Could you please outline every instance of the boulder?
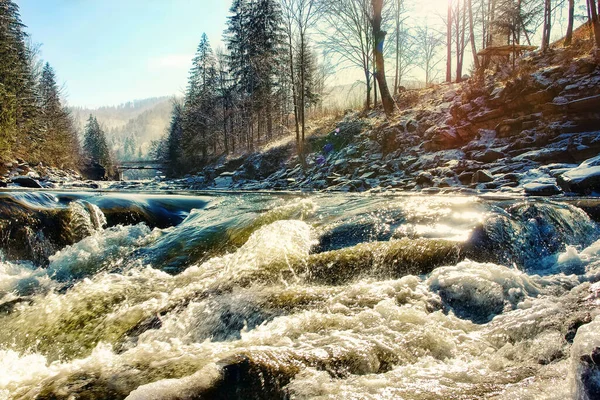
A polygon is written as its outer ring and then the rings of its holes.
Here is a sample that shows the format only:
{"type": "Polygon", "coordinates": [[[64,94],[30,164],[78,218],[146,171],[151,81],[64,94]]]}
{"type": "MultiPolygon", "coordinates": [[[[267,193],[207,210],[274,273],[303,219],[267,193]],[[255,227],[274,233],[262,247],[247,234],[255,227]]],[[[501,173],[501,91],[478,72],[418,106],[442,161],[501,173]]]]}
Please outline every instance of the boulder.
{"type": "Polygon", "coordinates": [[[600,192],[600,166],[582,167],[581,166],[565,173],[557,178],[557,182],[562,189],[567,192],[571,192],[581,194],[589,194],[593,192],[600,192]]]}
{"type": "Polygon", "coordinates": [[[474,173],[470,172],[462,172],[458,177],[459,181],[464,185],[468,185],[468,184],[472,183],[473,179],[474,173]]]}
{"type": "Polygon", "coordinates": [[[82,169],[83,176],[87,179],[98,181],[107,179],[107,172],[106,168],[101,165],[97,163],[86,164],[82,169]]]}
{"type": "Polygon", "coordinates": [[[426,132],[426,136],[432,139],[428,142],[424,143],[425,150],[432,151],[438,151],[458,148],[465,144],[465,140],[457,133],[455,128],[447,127],[438,128],[434,127],[426,132]]]}
{"type": "Polygon", "coordinates": [[[474,160],[486,163],[491,163],[496,161],[506,156],[504,153],[494,149],[487,149],[482,151],[477,151],[472,153],[471,158],[474,160]]]}
{"type": "Polygon", "coordinates": [[[516,133],[521,131],[523,127],[523,121],[516,119],[508,119],[503,121],[494,128],[498,136],[502,138],[511,136],[516,133]]]}
{"type": "Polygon", "coordinates": [[[596,225],[583,210],[570,205],[550,202],[536,202],[527,201],[507,206],[504,213],[499,213],[488,218],[479,226],[474,229],[467,245],[467,257],[477,262],[491,262],[502,265],[516,265],[526,271],[530,272],[549,271],[556,265],[559,253],[565,251],[567,245],[578,245],[584,248],[588,246],[596,240],[598,236],[596,225]]]}
{"type": "Polygon", "coordinates": [[[572,160],[572,156],[563,148],[541,148],[543,149],[529,151],[521,154],[513,158],[517,161],[529,160],[537,162],[568,162],[572,160]]]}
{"type": "Polygon", "coordinates": [[[27,176],[16,176],[11,179],[11,183],[17,184],[23,187],[30,188],[43,188],[41,184],[36,180],[31,177],[27,176]]]}
{"type": "Polygon", "coordinates": [[[433,179],[432,175],[428,172],[423,172],[419,173],[415,180],[416,183],[420,185],[430,185],[433,183],[433,179]]]}
{"type": "Polygon", "coordinates": [[[214,181],[216,187],[227,188],[225,187],[230,187],[233,183],[233,177],[234,173],[230,172],[225,172],[221,174],[220,174],[214,181]]]}
{"type": "Polygon", "coordinates": [[[536,196],[550,196],[557,195],[562,193],[561,189],[555,184],[551,183],[545,183],[533,182],[524,185],[523,187],[527,195],[536,196]]]}
{"type": "Polygon", "coordinates": [[[473,175],[472,179],[472,183],[488,183],[494,181],[494,179],[489,172],[488,172],[484,170],[479,170],[473,175]]]}
{"type": "Polygon", "coordinates": [[[557,177],[557,181],[559,185],[564,191],[582,194],[589,194],[593,192],[600,192],[600,156],[596,156],[583,162],[577,167],[570,170],[557,177]]]}
{"type": "Polygon", "coordinates": [[[581,399],[596,399],[600,398],[600,348],[596,347],[591,353],[580,356],[579,363],[579,377],[578,393],[581,399]]]}

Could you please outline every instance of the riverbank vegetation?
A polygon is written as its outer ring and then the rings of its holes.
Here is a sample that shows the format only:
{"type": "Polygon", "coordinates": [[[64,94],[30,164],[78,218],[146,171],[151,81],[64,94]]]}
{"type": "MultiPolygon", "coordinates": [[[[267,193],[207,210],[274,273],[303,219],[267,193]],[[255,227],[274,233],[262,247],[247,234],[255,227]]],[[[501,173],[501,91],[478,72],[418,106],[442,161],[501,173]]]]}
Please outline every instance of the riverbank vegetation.
{"type": "Polygon", "coordinates": [[[0,0],[0,160],[9,161],[15,158],[21,158],[28,162],[36,164],[40,162],[65,168],[72,168],[77,166],[80,160],[80,151],[78,135],[69,113],[61,99],[60,87],[58,86],[55,73],[49,63],[43,63],[39,57],[38,47],[31,42],[24,30],[24,26],[20,19],[18,7],[14,2],[7,0],[0,0]]]}
{"type": "MultiPolygon", "coordinates": [[[[479,77],[487,69],[498,67],[500,58],[515,66],[520,52],[539,46],[543,53],[551,48],[551,36],[566,35],[560,45],[573,46],[579,42],[573,34],[576,22],[586,22],[596,46],[600,43],[600,21],[596,2],[569,0],[451,0],[446,12],[431,19],[432,10],[414,11],[424,5],[413,0],[233,0],[223,38],[224,48],[213,48],[208,37],[203,35],[196,51],[184,99],[174,99],[168,133],[155,143],[152,155],[169,165],[169,175],[176,176],[198,172],[223,156],[253,153],[283,138],[292,138],[299,163],[306,167],[307,137],[311,120],[329,114],[325,102],[331,91],[330,77],[352,71],[362,71],[362,110],[383,109],[388,117],[398,111],[394,100],[406,100],[405,83],[417,75],[427,87],[439,83],[445,69],[447,82],[461,82],[470,75],[479,77]],[[435,26],[430,22],[437,18],[439,23],[435,26]]],[[[39,58],[39,47],[29,40],[16,3],[9,0],[0,1],[0,160],[7,162],[17,158],[33,164],[41,163],[66,168],[79,167],[83,160],[96,162],[99,158],[90,147],[82,149],[83,133],[67,108],[53,69],[39,58]]],[[[107,161],[115,153],[126,159],[145,158],[148,151],[130,135],[120,135],[126,138],[118,143],[108,137],[107,161]]]]}
{"type": "Polygon", "coordinates": [[[523,1],[493,0],[449,0],[447,14],[439,17],[446,28],[441,30],[422,21],[411,21],[417,3],[406,0],[385,1],[357,0],[262,0],[256,1],[234,0],[224,36],[226,49],[213,50],[207,36],[203,35],[194,58],[185,98],[175,102],[167,135],[155,145],[154,155],[169,163],[170,174],[174,176],[197,172],[223,155],[253,153],[268,143],[283,137],[294,137],[299,163],[305,164],[307,123],[314,111],[323,108],[323,100],[327,94],[328,62],[335,62],[339,69],[350,68],[363,70],[364,80],[363,110],[377,109],[381,104],[388,117],[397,111],[395,101],[404,89],[402,85],[411,71],[421,71],[427,87],[436,83],[445,63],[447,82],[461,82],[469,76],[464,73],[481,75],[486,68],[494,68],[507,60],[514,65],[521,52],[540,46],[542,52],[547,51],[561,24],[567,25],[562,45],[573,45],[574,24],[579,20],[587,20],[594,33],[599,31],[596,3],[590,0],[584,5],[574,1],[536,0],[523,1]],[[393,76],[385,75],[385,64],[393,76]]]}

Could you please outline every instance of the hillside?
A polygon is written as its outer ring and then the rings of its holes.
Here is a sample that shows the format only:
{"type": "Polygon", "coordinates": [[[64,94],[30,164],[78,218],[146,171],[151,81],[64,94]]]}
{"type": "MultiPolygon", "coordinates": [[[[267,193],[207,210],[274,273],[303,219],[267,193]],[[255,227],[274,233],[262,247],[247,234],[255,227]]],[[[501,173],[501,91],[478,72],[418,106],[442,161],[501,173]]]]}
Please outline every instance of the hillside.
{"type": "Polygon", "coordinates": [[[584,45],[576,49],[554,48],[545,53],[533,52],[519,59],[515,70],[506,63],[459,84],[448,84],[420,90],[404,91],[397,100],[401,110],[389,121],[378,109],[369,113],[350,113],[325,135],[315,135],[309,139],[310,152],[303,169],[294,151],[293,143],[206,169],[200,177],[185,180],[185,184],[192,187],[216,187],[238,189],[326,190],[330,191],[411,190],[434,192],[461,191],[469,193],[491,191],[540,195],[554,195],[565,193],[588,194],[600,190],[600,160],[596,158],[600,150],[600,71],[598,55],[584,45]]]}
{"type": "Polygon", "coordinates": [[[71,109],[77,123],[79,131],[83,132],[87,120],[90,114],[95,115],[106,132],[111,147],[117,159],[123,160],[144,158],[148,156],[152,141],[159,139],[165,132],[169,122],[172,103],[172,97],[160,97],[134,101],[111,107],[101,107],[96,109],[78,108],[71,109]]]}

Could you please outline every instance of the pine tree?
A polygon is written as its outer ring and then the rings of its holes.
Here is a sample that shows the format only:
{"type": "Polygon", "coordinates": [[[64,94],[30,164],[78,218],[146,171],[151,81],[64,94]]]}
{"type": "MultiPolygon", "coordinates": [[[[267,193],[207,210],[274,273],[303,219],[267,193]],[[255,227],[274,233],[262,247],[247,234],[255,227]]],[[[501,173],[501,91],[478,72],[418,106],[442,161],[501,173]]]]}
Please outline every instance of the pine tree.
{"type": "Polygon", "coordinates": [[[266,119],[267,128],[266,133],[269,139],[272,135],[272,124],[273,120],[272,111],[272,96],[276,83],[275,79],[276,73],[276,61],[281,51],[283,44],[282,25],[283,21],[279,4],[273,0],[256,0],[250,9],[247,29],[250,41],[249,52],[249,58],[255,82],[253,96],[254,111],[264,118],[259,118],[258,139],[260,143],[261,128],[261,120],[266,119]]]}
{"type": "Polygon", "coordinates": [[[36,153],[38,159],[54,165],[62,166],[67,165],[73,167],[78,162],[79,146],[77,134],[74,128],[74,124],[68,111],[62,106],[60,98],[60,91],[57,84],[54,71],[50,65],[46,63],[43,68],[38,86],[40,110],[38,121],[41,134],[38,142],[32,150],[36,153]]]}
{"type": "Polygon", "coordinates": [[[231,14],[228,18],[227,24],[227,28],[224,34],[224,38],[229,56],[229,70],[234,83],[234,89],[237,100],[237,106],[239,110],[238,118],[243,126],[245,137],[242,136],[248,148],[252,147],[250,139],[252,123],[249,96],[253,91],[253,81],[249,57],[249,44],[250,40],[248,34],[249,5],[247,0],[234,0],[230,9],[231,14]]]}
{"type": "Polygon", "coordinates": [[[211,133],[214,117],[216,90],[216,63],[207,35],[203,34],[195,56],[193,60],[193,65],[190,72],[188,87],[185,99],[185,108],[183,121],[184,133],[184,138],[186,142],[186,158],[191,165],[206,163],[208,156],[208,150],[214,138],[211,133]]]}
{"type": "Polygon", "coordinates": [[[276,60],[282,46],[282,21],[281,10],[278,3],[273,0],[260,0],[249,2],[245,0],[235,0],[230,10],[232,14],[228,19],[228,27],[225,33],[225,39],[230,56],[229,62],[231,74],[234,79],[246,130],[246,144],[251,151],[255,141],[255,121],[258,125],[257,138],[260,142],[261,127],[266,124],[267,137],[272,135],[273,107],[271,102],[276,83],[276,60]]]}
{"type": "Polygon", "coordinates": [[[93,115],[90,115],[85,129],[84,138],[84,151],[91,162],[96,163],[108,169],[112,168],[112,159],[106,137],[97,120],[93,115]]]}
{"type": "Polygon", "coordinates": [[[168,132],[166,153],[165,161],[169,162],[169,169],[172,175],[180,171],[182,167],[182,148],[183,126],[183,107],[181,103],[174,101],[171,120],[168,132]]]}
{"type": "Polygon", "coordinates": [[[26,133],[31,133],[35,116],[37,112],[36,101],[34,93],[34,82],[28,61],[28,50],[25,42],[26,36],[23,30],[24,26],[20,19],[18,6],[10,0],[0,0],[0,133],[0,157],[6,157],[14,148],[18,149],[23,145],[28,144],[29,137],[26,133]]]}

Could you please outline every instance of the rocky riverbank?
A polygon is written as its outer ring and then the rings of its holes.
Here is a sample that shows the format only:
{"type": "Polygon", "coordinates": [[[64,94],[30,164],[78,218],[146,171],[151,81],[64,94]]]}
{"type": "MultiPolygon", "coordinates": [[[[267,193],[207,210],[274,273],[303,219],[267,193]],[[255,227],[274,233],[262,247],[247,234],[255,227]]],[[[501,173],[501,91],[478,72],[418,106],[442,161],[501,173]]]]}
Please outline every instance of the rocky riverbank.
{"type": "Polygon", "coordinates": [[[297,155],[294,141],[240,158],[222,158],[196,175],[174,180],[157,178],[151,181],[102,183],[86,180],[77,171],[66,171],[42,165],[30,166],[21,159],[2,164],[0,185],[8,187],[89,189],[100,188],[124,190],[273,190],[354,192],[377,191],[460,192],[471,194],[489,192],[545,196],[570,194],[591,195],[600,193],[600,56],[595,51],[554,48],[545,53],[533,52],[520,59],[514,69],[511,65],[503,65],[474,76],[461,84],[447,84],[421,90],[401,92],[397,100],[400,109],[393,118],[387,120],[380,110],[365,112],[348,112],[341,121],[308,137],[304,164],[297,155]]]}
{"type": "Polygon", "coordinates": [[[392,190],[438,192],[462,191],[470,193],[491,191],[533,195],[590,194],[600,192],[600,67],[597,52],[557,48],[544,53],[533,52],[520,59],[515,69],[508,64],[475,76],[460,84],[448,84],[418,91],[405,91],[397,98],[401,109],[395,117],[387,121],[378,110],[367,113],[348,113],[329,134],[309,137],[305,168],[301,164],[293,143],[238,159],[224,160],[204,170],[200,175],[169,182],[170,186],[192,189],[275,190],[311,190],[352,192],[392,190]]]}
{"type": "Polygon", "coordinates": [[[43,189],[66,188],[89,188],[93,189],[101,187],[98,183],[90,180],[86,180],[79,172],[71,169],[62,169],[50,166],[47,166],[42,163],[36,165],[32,165],[21,159],[17,159],[0,164],[0,188],[24,188],[43,189]]]}

